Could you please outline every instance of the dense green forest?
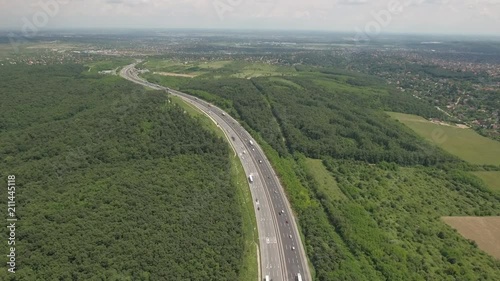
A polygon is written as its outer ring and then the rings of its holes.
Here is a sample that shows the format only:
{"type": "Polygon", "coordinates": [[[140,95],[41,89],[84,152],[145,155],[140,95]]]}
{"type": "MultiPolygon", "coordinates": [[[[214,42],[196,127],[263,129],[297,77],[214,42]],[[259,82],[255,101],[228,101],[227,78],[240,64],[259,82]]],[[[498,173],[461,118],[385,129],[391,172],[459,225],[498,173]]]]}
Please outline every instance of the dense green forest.
{"type": "MultiPolygon", "coordinates": [[[[58,66],[12,66],[0,69],[0,144],[0,175],[3,187],[9,173],[16,175],[17,192],[16,197],[18,224],[16,241],[17,261],[16,274],[10,274],[5,270],[0,271],[0,280],[238,280],[242,264],[243,243],[241,211],[230,171],[229,148],[223,140],[201,126],[199,121],[190,117],[163,93],[143,89],[118,77],[87,74],[81,65],[62,65],[58,66]]],[[[6,191],[2,191],[3,198],[7,198],[6,191]]]]}
{"type": "Polygon", "coordinates": [[[320,83],[328,80],[323,77],[317,84],[308,76],[276,80],[267,78],[239,79],[196,80],[180,88],[200,97],[207,97],[199,92],[216,93],[218,97],[211,100],[226,108],[231,104],[238,117],[252,129],[256,131],[283,156],[288,153],[301,152],[310,157],[317,158],[327,155],[337,158],[361,160],[376,163],[383,161],[395,162],[404,165],[420,164],[425,165],[432,165],[443,162],[458,162],[456,158],[448,155],[420,139],[412,132],[386,115],[380,110],[427,113],[437,111],[426,104],[403,102],[404,98],[392,99],[393,94],[375,88],[375,93],[365,94],[373,89],[368,88],[359,93],[356,87],[346,86],[346,91],[330,90],[336,86],[320,83]]]}

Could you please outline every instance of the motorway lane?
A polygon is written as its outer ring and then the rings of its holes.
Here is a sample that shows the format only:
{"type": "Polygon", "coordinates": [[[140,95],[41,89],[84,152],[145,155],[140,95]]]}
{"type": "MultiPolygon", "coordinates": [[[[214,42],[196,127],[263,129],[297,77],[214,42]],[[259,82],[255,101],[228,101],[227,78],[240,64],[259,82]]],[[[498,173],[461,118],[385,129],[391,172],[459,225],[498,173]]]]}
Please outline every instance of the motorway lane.
{"type": "Polygon", "coordinates": [[[300,239],[299,232],[288,201],[277,177],[259,145],[254,140],[250,145],[251,136],[236,120],[220,109],[203,101],[189,95],[148,82],[139,78],[135,69],[135,63],[123,68],[119,75],[134,82],[154,89],[165,90],[171,94],[178,96],[202,111],[222,128],[233,148],[238,155],[241,161],[246,174],[253,176],[254,180],[250,185],[257,221],[259,236],[261,269],[262,279],[267,274],[273,281],[288,280],[296,280],[297,273],[301,273],[303,280],[311,280],[304,249],[300,239]]]}

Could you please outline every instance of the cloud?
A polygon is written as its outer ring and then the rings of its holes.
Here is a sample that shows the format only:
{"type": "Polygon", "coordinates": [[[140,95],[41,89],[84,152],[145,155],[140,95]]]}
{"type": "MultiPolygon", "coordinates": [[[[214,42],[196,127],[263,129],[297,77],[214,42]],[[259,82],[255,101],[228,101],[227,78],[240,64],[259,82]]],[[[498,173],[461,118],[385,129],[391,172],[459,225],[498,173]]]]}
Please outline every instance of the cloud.
{"type": "MultiPolygon", "coordinates": [[[[387,8],[388,2],[397,1],[403,4],[407,4],[401,13],[393,16],[390,24],[384,28],[384,32],[460,32],[464,30],[471,32],[486,32],[499,34],[500,0],[310,0],[306,1],[302,0],[64,0],[70,2],[60,9],[58,15],[50,20],[46,28],[63,27],[105,28],[118,27],[153,27],[157,28],[180,27],[190,27],[270,28],[339,30],[352,31],[357,27],[363,27],[368,22],[373,20],[373,14],[387,8]],[[214,6],[215,1],[229,6],[222,18],[218,14],[214,6]]],[[[0,27],[7,27],[19,30],[22,26],[24,17],[31,18],[40,8],[37,3],[55,0],[0,0],[0,27]]]]}
{"type": "Polygon", "coordinates": [[[366,0],[341,0],[337,2],[340,5],[363,5],[368,4],[368,1],[366,0]]]}

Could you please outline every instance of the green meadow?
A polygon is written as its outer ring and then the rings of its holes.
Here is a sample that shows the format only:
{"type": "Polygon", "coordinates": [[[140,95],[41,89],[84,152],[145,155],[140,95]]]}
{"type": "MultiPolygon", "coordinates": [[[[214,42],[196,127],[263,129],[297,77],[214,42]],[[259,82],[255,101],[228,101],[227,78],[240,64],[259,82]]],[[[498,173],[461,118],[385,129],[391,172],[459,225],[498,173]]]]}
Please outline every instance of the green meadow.
{"type": "Polygon", "coordinates": [[[472,173],[480,178],[481,178],[490,189],[495,192],[500,193],[500,172],[498,171],[480,171],[478,172],[474,172],[472,173]]]}
{"type": "Polygon", "coordinates": [[[500,142],[484,137],[470,129],[464,129],[451,126],[435,124],[419,116],[392,112],[387,112],[390,116],[398,120],[410,128],[425,139],[464,160],[473,164],[500,165],[500,142]]]}

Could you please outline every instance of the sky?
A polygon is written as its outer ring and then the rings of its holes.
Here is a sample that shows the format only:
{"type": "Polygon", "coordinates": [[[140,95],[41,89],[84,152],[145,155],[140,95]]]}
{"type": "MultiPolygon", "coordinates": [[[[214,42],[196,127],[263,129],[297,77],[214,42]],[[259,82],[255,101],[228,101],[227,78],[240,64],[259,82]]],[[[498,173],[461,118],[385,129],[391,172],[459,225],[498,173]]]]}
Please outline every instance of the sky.
{"type": "Polygon", "coordinates": [[[500,0],[0,0],[0,29],[8,29],[20,33],[33,33],[40,31],[53,29],[90,28],[106,29],[117,28],[154,28],[158,29],[179,28],[265,29],[344,31],[369,34],[394,33],[423,33],[500,35],[500,0]]]}

